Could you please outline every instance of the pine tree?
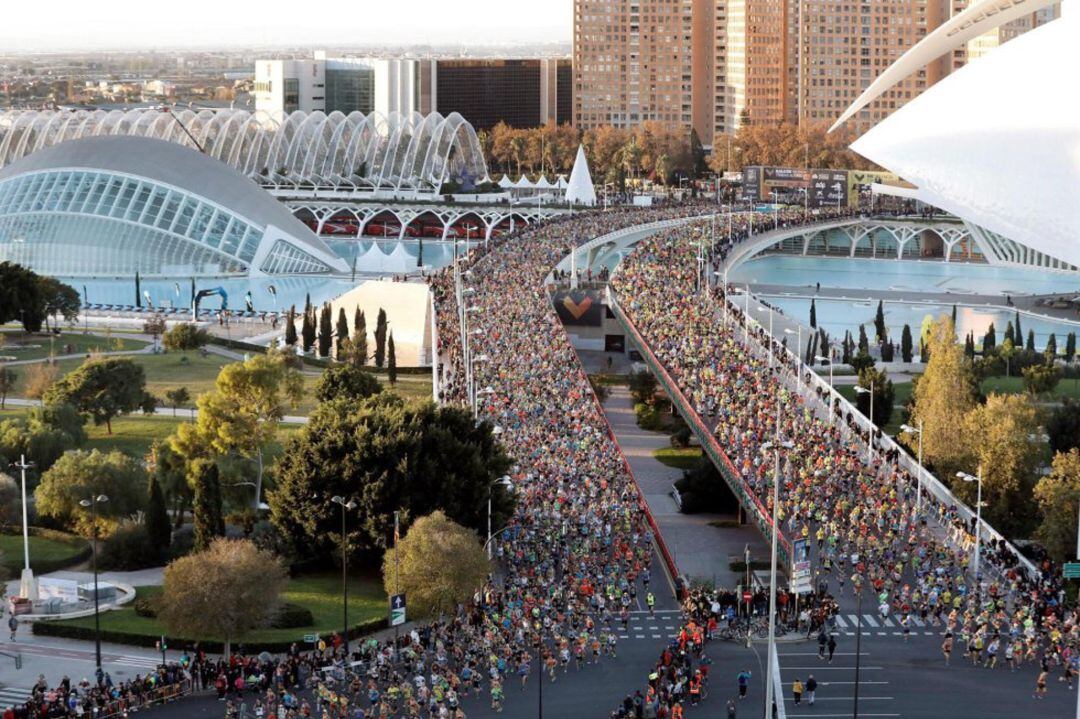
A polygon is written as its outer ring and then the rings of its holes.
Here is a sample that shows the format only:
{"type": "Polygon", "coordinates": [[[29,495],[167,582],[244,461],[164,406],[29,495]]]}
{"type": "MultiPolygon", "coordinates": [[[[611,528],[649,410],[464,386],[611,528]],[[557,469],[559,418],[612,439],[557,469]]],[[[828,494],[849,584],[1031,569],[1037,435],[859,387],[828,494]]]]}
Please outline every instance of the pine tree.
{"type": "Polygon", "coordinates": [[[356,360],[361,366],[366,365],[368,357],[366,319],[363,311],[357,305],[354,316],[353,337],[353,343],[356,360]]]}
{"type": "Polygon", "coordinates": [[[913,344],[911,330],[909,325],[905,324],[903,327],[901,339],[901,353],[902,361],[906,363],[912,362],[912,358],[913,344]]]}
{"type": "Polygon", "coordinates": [[[388,337],[387,361],[388,380],[392,387],[396,384],[397,376],[397,369],[395,345],[392,330],[388,337]]]}
{"type": "Polygon", "coordinates": [[[225,530],[222,512],[222,501],[218,468],[215,462],[207,459],[199,459],[192,463],[190,470],[194,486],[193,512],[194,516],[194,551],[201,551],[209,547],[214,538],[224,536],[225,530]]]}
{"type": "Polygon", "coordinates": [[[883,307],[883,301],[880,300],[876,311],[874,323],[876,336],[875,338],[876,342],[880,343],[886,341],[887,330],[885,323],[883,307]]]}
{"type": "Polygon", "coordinates": [[[1035,338],[1034,334],[1033,329],[1028,331],[1026,345],[1026,350],[1033,352],[1035,351],[1035,338]]]}
{"type": "Polygon", "coordinates": [[[313,309],[309,308],[305,310],[301,332],[302,348],[305,353],[310,352],[315,342],[316,329],[312,314],[313,309]]]}
{"type": "Polygon", "coordinates": [[[1076,332],[1070,332],[1067,336],[1064,357],[1067,362],[1072,362],[1076,354],[1076,332]]]}
{"type": "Polygon", "coordinates": [[[860,325],[859,329],[858,352],[869,354],[869,344],[868,339],[864,325],[860,325]]]}
{"type": "Polygon", "coordinates": [[[380,308],[377,317],[377,322],[374,335],[376,344],[374,360],[376,367],[381,368],[384,366],[386,347],[387,325],[387,317],[384,309],[380,308]]]}
{"type": "Polygon", "coordinates": [[[339,310],[336,326],[336,336],[337,356],[340,358],[342,354],[342,350],[345,343],[349,338],[349,330],[346,316],[343,306],[339,310]]]}
{"type": "Polygon", "coordinates": [[[148,499],[145,523],[147,532],[154,547],[162,551],[167,550],[171,542],[171,527],[162,490],[155,476],[151,475],[149,479],[148,490],[148,499]]]}
{"type": "Polygon", "coordinates": [[[809,323],[811,328],[817,328],[817,324],[816,309],[815,299],[812,298],[810,308],[809,323]]]}
{"type": "Polygon", "coordinates": [[[996,346],[996,330],[993,322],[991,322],[985,335],[983,341],[983,355],[985,356],[993,352],[996,346]]]}
{"type": "Polygon", "coordinates": [[[290,308],[287,314],[285,333],[285,344],[294,348],[298,340],[297,331],[295,325],[296,313],[294,304],[290,308]]]}
{"type": "Polygon", "coordinates": [[[1055,333],[1050,333],[1044,352],[1048,363],[1052,363],[1055,361],[1057,353],[1057,345],[1055,333]]]}
{"type": "Polygon", "coordinates": [[[318,339],[318,348],[320,357],[324,358],[329,357],[333,339],[332,315],[331,309],[329,304],[324,304],[320,312],[318,339]]]}

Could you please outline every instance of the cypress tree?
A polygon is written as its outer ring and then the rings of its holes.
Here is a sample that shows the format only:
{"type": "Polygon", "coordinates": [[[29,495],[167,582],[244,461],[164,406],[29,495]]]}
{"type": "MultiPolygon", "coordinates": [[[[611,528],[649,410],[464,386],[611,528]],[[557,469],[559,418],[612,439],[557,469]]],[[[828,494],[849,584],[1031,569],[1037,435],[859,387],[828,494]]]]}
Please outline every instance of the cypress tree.
{"type": "Polygon", "coordinates": [[[894,361],[895,353],[895,344],[887,339],[882,343],[880,348],[881,352],[881,357],[883,362],[890,362],[894,361]]]}
{"type": "Polygon", "coordinates": [[[292,305],[287,313],[285,333],[285,344],[294,348],[298,340],[297,331],[295,325],[296,312],[295,311],[295,305],[292,305]]]}
{"type": "Polygon", "coordinates": [[[1024,336],[1023,331],[1021,325],[1020,316],[1018,310],[1015,313],[1015,341],[1018,346],[1022,340],[1024,336]]]}
{"type": "Polygon", "coordinates": [[[349,339],[349,330],[346,315],[343,307],[340,307],[336,324],[336,337],[337,355],[340,359],[342,353],[342,349],[345,341],[349,339]]]}
{"type": "Polygon", "coordinates": [[[313,309],[309,308],[305,310],[303,319],[301,332],[302,344],[302,348],[305,353],[310,352],[315,342],[316,329],[312,314],[313,309]]]}
{"type": "Polygon", "coordinates": [[[363,311],[357,306],[354,317],[353,338],[353,343],[356,360],[360,366],[365,365],[368,358],[366,319],[363,311]]]}
{"type": "Polygon", "coordinates": [[[324,358],[329,357],[333,339],[332,316],[331,309],[329,304],[324,304],[320,312],[318,339],[318,344],[319,356],[324,358]]]}
{"type": "Polygon", "coordinates": [[[1033,329],[1028,331],[1027,337],[1026,348],[1028,351],[1035,352],[1035,338],[1034,334],[1033,329]]]}
{"type": "Polygon", "coordinates": [[[812,298],[810,308],[809,323],[811,328],[817,328],[816,306],[814,297],[812,298]]]}
{"type": "Polygon", "coordinates": [[[957,308],[956,304],[952,304],[952,310],[951,317],[954,328],[956,327],[957,317],[957,308]]]}
{"type": "Polygon", "coordinates": [[[974,337],[972,333],[969,332],[965,338],[965,346],[964,351],[965,355],[970,361],[974,361],[975,353],[974,337]]]}
{"type": "Polygon", "coordinates": [[[194,481],[194,498],[193,502],[194,524],[194,551],[201,551],[209,547],[214,538],[224,536],[225,530],[222,512],[222,503],[219,474],[217,464],[207,459],[200,459],[191,464],[191,470],[194,481]]]}
{"type": "Polygon", "coordinates": [[[153,546],[163,552],[168,549],[171,541],[171,529],[163,495],[160,485],[155,477],[151,475],[149,479],[148,490],[148,500],[146,516],[146,528],[153,546]]]}
{"type": "Polygon", "coordinates": [[[902,361],[906,363],[912,362],[912,358],[913,344],[911,331],[909,325],[905,324],[903,327],[901,339],[901,351],[902,361]]]}
{"type": "Polygon", "coordinates": [[[887,328],[886,330],[883,308],[883,301],[879,300],[876,312],[874,323],[876,336],[875,338],[878,343],[884,342],[887,338],[887,328]]]}
{"type": "Polygon", "coordinates": [[[868,339],[864,325],[860,325],[859,330],[858,351],[869,354],[869,344],[868,339]]]}
{"type": "Polygon", "coordinates": [[[384,366],[386,347],[387,325],[387,317],[384,309],[380,308],[377,317],[377,322],[374,335],[376,344],[374,360],[376,367],[381,368],[384,366]]]}
{"type": "Polygon", "coordinates": [[[396,385],[397,373],[396,354],[394,341],[392,331],[389,334],[387,352],[387,360],[388,380],[391,386],[396,385]]]}
{"type": "Polygon", "coordinates": [[[1076,332],[1070,332],[1067,336],[1065,348],[1065,360],[1068,362],[1072,362],[1076,354],[1076,332]]]}
{"type": "Polygon", "coordinates": [[[996,346],[996,330],[993,322],[991,322],[983,340],[983,355],[985,356],[993,351],[996,346]]]}
{"type": "Polygon", "coordinates": [[[830,351],[831,349],[829,336],[823,329],[819,328],[818,333],[819,340],[818,347],[817,356],[829,358],[831,357],[830,351]]]}
{"type": "Polygon", "coordinates": [[[1005,340],[1009,340],[1013,343],[1014,347],[1016,343],[1016,338],[1014,330],[1012,321],[1008,321],[1004,337],[1005,340]]]}
{"type": "Polygon", "coordinates": [[[1056,358],[1057,352],[1056,333],[1050,333],[1044,352],[1048,363],[1053,363],[1056,358]]]}
{"type": "Polygon", "coordinates": [[[852,341],[850,331],[846,331],[844,340],[842,344],[842,356],[841,361],[845,364],[849,364],[852,356],[851,345],[852,341]]]}

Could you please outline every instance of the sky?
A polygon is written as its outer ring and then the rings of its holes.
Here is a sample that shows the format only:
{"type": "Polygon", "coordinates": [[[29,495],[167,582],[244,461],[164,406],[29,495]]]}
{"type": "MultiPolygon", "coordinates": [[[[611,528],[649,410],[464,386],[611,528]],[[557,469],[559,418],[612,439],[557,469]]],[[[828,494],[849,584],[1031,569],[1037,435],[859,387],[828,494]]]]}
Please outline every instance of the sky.
{"type": "Polygon", "coordinates": [[[50,51],[143,49],[153,47],[230,47],[260,45],[289,46],[318,44],[338,46],[378,44],[486,44],[565,42],[571,40],[572,0],[51,0],[40,5],[35,2],[4,2],[0,24],[0,47],[5,51],[50,51]]]}

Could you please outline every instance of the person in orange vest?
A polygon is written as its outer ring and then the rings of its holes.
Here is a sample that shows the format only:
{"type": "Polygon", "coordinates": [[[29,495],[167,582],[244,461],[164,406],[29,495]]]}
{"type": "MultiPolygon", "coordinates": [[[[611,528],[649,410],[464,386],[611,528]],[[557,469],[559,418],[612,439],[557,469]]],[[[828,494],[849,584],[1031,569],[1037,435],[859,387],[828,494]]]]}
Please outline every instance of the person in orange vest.
{"type": "Polygon", "coordinates": [[[700,671],[697,671],[694,676],[690,679],[689,686],[689,692],[692,706],[696,706],[700,702],[702,687],[702,679],[700,671]]]}
{"type": "Polygon", "coordinates": [[[681,703],[676,702],[672,708],[671,719],[684,719],[684,711],[681,703]]]}

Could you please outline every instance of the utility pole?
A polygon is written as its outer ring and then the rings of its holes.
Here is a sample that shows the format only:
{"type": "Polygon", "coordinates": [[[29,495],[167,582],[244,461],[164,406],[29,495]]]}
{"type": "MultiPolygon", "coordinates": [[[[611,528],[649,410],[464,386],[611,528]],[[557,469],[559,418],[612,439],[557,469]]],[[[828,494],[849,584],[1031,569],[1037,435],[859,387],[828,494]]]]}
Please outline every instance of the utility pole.
{"type": "Polygon", "coordinates": [[[26,470],[33,466],[32,462],[27,462],[24,453],[20,458],[19,463],[14,465],[21,470],[21,488],[24,555],[24,566],[21,577],[20,586],[20,596],[33,601],[38,599],[38,588],[31,569],[29,559],[28,524],[28,518],[26,488],[26,470]]]}

